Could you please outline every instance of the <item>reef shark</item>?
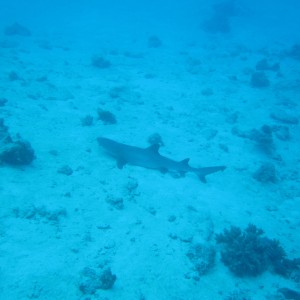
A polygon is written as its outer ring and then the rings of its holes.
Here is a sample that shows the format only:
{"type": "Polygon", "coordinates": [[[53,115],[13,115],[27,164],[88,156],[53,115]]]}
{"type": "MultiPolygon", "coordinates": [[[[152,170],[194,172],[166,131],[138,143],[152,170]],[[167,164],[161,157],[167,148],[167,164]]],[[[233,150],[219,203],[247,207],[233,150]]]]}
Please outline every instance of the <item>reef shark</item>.
{"type": "Polygon", "coordinates": [[[181,161],[176,161],[166,157],[162,156],[159,152],[159,144],[154,144],[146,148],[142,148],[123,144],[107,138],[99,137],[97,140],[100,146],[102,146],[108,154],[116,159],[118,168],[121,169],[127,164],[143,167],[149,169],[154,169],[159,170],[163,173],[169,172],[178,174],[183,177],[187,172],[191,172],[196,174],[202,182],[206,182],[205,176],[220,171],[222,171],[227,167],[223,166],[218,166],[199,168],[194,168],[189,165],[189,157],[181,161]]]}

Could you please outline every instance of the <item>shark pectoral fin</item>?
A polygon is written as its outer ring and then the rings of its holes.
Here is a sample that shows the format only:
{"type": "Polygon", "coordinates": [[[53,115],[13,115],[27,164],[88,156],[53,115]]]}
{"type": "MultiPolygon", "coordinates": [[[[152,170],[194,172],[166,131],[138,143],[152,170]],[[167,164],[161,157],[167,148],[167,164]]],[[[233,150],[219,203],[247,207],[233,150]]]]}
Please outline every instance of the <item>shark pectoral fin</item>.
{"type": "Polygon", "coordinates": [[[162,174],[166,174],[168,171],[168,169],[166,168],[161,168],[159,169],[162,174]]]}
{"type": "Polygon", "coordinates": [[[117,166],[119,169],[123,169],[124,165],[126,165],[127,162],[126,161],[122,159],[118,159],[117,162],[117,166]]]}

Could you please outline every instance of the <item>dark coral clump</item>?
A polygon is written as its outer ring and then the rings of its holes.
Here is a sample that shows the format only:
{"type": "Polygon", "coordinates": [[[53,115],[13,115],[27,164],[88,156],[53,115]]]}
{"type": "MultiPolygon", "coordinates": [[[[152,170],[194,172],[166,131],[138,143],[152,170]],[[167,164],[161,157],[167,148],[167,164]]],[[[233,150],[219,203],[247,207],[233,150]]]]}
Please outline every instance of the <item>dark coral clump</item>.
{"type": "Polygon", "coordinates": [[[85,280],[84,281],[80,283],[79,287],[80,291],[84,294],[95,294],[99,289],[106,290],[112,289],[115,282],[117,278],[116,275],[112,274],[111,269],[109,268],[104,269],[101,273],[96,273],[98,272],[94,269],[88,267],[83,270],[82,274],[85,278],[85,280]]]}
{"type": "Polygon", "coordinates": [[[240,277],[257,276],[268,270],[274,271],[276,273],[283,276],[288,276],[296,266],[293,260],[286,259],[286,254],[279,241],[265,237],[263,230],[256,227],[255,225],[249,224],[247,228],[243,231],[240,228],[233,226],[229,229],[225,229],[223,233],[217,235],[216,238],[217,243],[223,244],[223,249],[221,252],[221,258],[223,262],[235,275],[240,277]]]}
{"type": "Polygon", "coordinates": [[[109,111],[104,110],[99,108],[97,112],[98,114],[98,119],[102,121],[105,125],[112,124],[116,124],[117,122],[115,115],[109,111]]]}
{"type": "Polygon", "coordinates": [[[30,164],[35,158],[35,154],[29,142],[21,139],[14,141],[9,134],[8,127],[4,125],[4,120],[0,118],[0,163],[5,164],[11,165],[15,166],[26,165],[30,164]]]}
{"type": "Polygon", "coordinates": [[[7,144],[6,145],[2,151],[1,149],[0,157],[0,161],[4,163],[17,166],[18,165],[27,165],[29,164],[35,159],[35,155],[33,150],[29,142],[22,140],[18,140],[18,141],[7,144]]]}

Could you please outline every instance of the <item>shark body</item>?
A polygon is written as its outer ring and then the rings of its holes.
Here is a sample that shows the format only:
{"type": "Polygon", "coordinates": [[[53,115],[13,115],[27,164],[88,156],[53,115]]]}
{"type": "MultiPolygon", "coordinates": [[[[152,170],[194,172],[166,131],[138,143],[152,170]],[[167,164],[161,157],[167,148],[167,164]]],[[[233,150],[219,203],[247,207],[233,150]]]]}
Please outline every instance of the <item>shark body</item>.
{"type": "Polygon", "coordinates": [[[143,167],[149,169],[154,169],[159,170],[163,173],[169,172],[173,173],[177,173],[181,176],[184,176],[186,172],[191,172],[196,174],[202,182],[206,182],[205,176],[220,171],[222,171],[227,167],[223,166],[218,166],[199,168],[190,167],[188,158],[181,161],[176,161],[166,157],[162,156],[159,152],[159,145],[157,144],[152,145],[146,148],[142,148],[128,145],[120,143],[104,137],[99,137],[97,140],[100,146],[103,147],[108,154],[116,159],[118,168],[122,169],[127,163],[133,165],[143,167]]]}

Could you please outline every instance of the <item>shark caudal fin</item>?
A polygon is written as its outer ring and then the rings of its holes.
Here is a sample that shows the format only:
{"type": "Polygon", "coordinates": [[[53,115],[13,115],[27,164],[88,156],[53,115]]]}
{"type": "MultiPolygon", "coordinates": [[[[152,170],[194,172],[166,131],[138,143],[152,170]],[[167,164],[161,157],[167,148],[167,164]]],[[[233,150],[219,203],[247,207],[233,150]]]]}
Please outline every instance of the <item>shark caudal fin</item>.
{"type": "Polygon", "coordinates": [[[227,168],[224,166],[216,166],[214,167],[210,167],[198,168],[195,172],[199,178],[202,182],[206,183],[206,179],[205,176],[216,172],[225,170],[227,168]]]}

